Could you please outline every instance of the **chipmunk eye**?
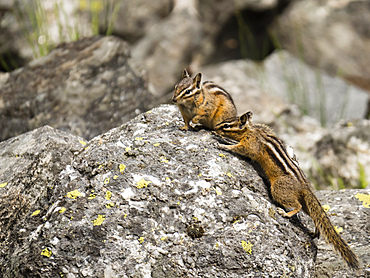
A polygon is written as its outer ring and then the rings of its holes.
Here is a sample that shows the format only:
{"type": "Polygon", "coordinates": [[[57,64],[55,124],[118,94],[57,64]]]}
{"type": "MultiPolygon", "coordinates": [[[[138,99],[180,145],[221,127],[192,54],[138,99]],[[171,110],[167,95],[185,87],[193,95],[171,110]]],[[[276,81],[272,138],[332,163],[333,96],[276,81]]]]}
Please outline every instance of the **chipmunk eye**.
{"type": "Polygon", "coordinates": [[[185,93],[187,95],[191,93],[191,90],[186,90],[185,93]]]}
{"type": "Polygon", "coordinates": [[[227,128],[231,128],[231,126],[232,125],[226,124],[222,127],[227,128]]]}

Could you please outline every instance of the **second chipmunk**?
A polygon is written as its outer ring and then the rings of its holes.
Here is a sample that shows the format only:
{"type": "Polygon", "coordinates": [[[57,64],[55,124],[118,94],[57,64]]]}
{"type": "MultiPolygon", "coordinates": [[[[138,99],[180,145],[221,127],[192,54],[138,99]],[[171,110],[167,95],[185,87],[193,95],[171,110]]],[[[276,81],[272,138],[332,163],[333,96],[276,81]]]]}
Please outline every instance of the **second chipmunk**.
{"type": "Polygon", "coordinates": [[[270,183],[271,189],[271,195],[274,200],[286,209],[294,209],[287,213],[279,207],[277,211],[285,217],[291,217],[296,214],[302,209],[305,213],[311,217],[315,225],[315,235],[323,234],[327,240],[341,255],[349,267],[355,269],[359,269],[359,262],[356,255],[336,231],[326,213],[312,190],[310,185],[295,159],[289,155],[286,148],[281,140],[277,138],[271,129],[264,125],[251,123],[252,113],[249,111],[241,116],[232,118],[217,125],[215,128],[216,133],[234,140],[239,141],[234,145],[219,145],[221,149],[227,150],[249,158],[258,163],[263,170],[270,183]]]}
{"type": "Polygon", "coordinates": [[[230,95],[222,88],[210,81],[201,82],[202,75],[200,72],[192,79],[185,68],[182,75],[182,80],[176,85],[173,97],[173,101],[177,104],[184,120],[185,124],[181,129],[184,130],[188,130],[191,121],[194,124],[199,124],[209,129],[213,130],[216,125],[226,119],[237,115],[236,108],[230,95]]]}

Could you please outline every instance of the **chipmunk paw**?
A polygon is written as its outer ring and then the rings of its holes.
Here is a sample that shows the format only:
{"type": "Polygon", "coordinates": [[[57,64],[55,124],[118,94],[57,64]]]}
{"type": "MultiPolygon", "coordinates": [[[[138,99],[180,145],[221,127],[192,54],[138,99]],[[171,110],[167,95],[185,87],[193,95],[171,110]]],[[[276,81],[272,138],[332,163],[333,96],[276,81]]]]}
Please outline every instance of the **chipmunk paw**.
{"type": "Polygon", "coordinates": [[[286,212],[281,208],[277,208],[277,212],[282,216],[284,217],[288,217],[286,212]]]}

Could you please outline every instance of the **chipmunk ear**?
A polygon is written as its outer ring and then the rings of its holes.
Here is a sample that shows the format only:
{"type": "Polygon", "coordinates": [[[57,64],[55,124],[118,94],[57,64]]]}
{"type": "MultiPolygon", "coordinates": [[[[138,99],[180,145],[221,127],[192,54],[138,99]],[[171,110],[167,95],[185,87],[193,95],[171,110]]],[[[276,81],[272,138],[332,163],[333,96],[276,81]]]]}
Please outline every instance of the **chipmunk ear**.
{"type": "Polygon", "coordinates": [[[249,111],[245,113],[246,114],[241,115],[239,119],[240,123],[239,127],[242,128],[250,121],[251,121],[253,113],[251,112],[253,111],[249,111]]]}
{"type": "Polygon", "coordinates": [[[201,81],[202,75],[203,74],[199,73],[194,77],[193,82],[194,83],[196,83],[196,88],[199,89],[201,88],[201,81]]]}
{"type": "Polygon", "coordinates": [[[182,79],[187,78],[191,77],[190,76],[187,70],[186,71],[185,67],[182,73],[182,79]]]}

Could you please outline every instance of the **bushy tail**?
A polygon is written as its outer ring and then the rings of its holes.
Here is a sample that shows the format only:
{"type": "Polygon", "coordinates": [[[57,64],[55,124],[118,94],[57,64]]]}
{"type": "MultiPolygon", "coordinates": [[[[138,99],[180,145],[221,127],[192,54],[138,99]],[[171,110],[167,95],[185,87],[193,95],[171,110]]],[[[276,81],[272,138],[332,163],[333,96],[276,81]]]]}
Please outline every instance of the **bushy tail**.
{"type": "Polygon", "coordinates": [[[340,236],[336,231],[326,213],[323,209],[320,203],[317,198],[311,190],[307,190],[304,194],[304,200],[307,205],[307,209],[310,216],[313,219],[316,229],[319,229],[320,233],[324,235],[328,242],[332,244],[334,247],[341,255],[349,267],[356,270],[359,269],[359,262],[356,254],[352,251],[348,245],[340,236]]]}

